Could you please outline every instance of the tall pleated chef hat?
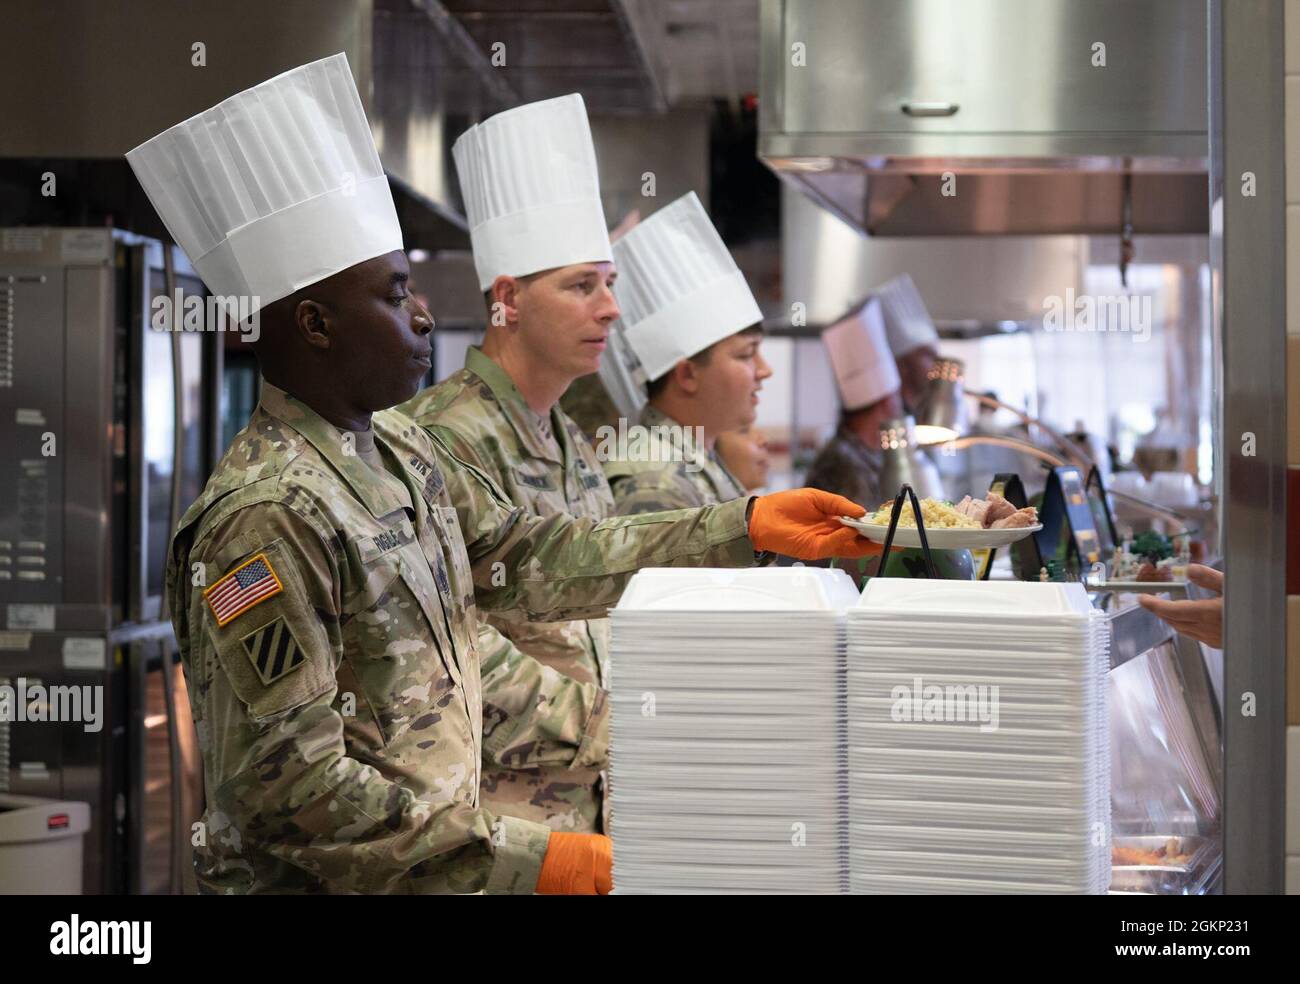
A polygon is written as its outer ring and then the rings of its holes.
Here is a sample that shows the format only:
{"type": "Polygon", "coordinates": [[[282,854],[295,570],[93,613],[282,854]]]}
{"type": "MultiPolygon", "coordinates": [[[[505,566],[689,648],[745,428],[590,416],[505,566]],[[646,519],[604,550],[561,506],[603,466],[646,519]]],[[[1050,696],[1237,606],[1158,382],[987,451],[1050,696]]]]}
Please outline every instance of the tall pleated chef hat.
{"type": "Polygon", "coordinates": [[[607,262],[613,259],[600,197],[595,154],[583,98],[576,93],[506,110],[470,128],[453,144],[453,155],[469,222],[473,254],[481,290],[487,291],[499,275],[522,276],[578,263],[607,262]]]}
{"type": "Polygon", "coordinates": [[[692,357],[709,346],[762,320],[761,312],[741,272],[695,194],[690,191],[633,228],[614,244],[614,256],[619,275],[614,286],[626,339],[650,381],[659,378],[682,359],[692,357]]]}
{"type": "Polygon", "coordinates": [[[938,345],[938,332],[920,294],[909,275],[902,274],[877,287],[874,293],[881,300],[887,337],[891,351],[897,359],[920,347],[938,345]]]}
{"type": "Polygon", "coordinates": [[[127,153],[127,160],[170,233],[213,294],[257,297],[261,307],[361,262],[404,247],[389,186],[345,55],[341,53],[293,69],[236,95],[162,133],[127,153]]]}
{"type": "Polygon", "coordinates": [[[888,343],[881,301],[874,296],[852,312],[823,331],[821,337],[827,348],[843,406],[849,411],[863,409],[899,390],[901,379],[888,343]]]}

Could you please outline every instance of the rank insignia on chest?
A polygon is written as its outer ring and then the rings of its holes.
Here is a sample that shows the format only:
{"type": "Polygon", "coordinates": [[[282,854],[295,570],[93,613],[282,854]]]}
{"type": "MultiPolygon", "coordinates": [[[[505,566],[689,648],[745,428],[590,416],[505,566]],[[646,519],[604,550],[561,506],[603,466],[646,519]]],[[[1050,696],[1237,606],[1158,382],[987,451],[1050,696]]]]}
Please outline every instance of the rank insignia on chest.
{"type": "Polygon", "coordinates": [[[263,684],[268,686],[295,670],[306,662],[306,658],[284,619],[279,617],[244,637],[241,641],[247,654],[263,684]]]}
{"type": "Polygon", "coordinates": [[[409,460],[409,465],[415,469],[419,473],[423,476],[427,476],[430,472],[430,468],[428,464],[417,457],[413,455],[409,460]]]}
{"type": "Polygon", "coordinates": [[[241,614],[282,591],[282,585],[265,554],[259,553],[227,574],[204,591],[204,596],[219,626],[223,626],[241,614]]]}

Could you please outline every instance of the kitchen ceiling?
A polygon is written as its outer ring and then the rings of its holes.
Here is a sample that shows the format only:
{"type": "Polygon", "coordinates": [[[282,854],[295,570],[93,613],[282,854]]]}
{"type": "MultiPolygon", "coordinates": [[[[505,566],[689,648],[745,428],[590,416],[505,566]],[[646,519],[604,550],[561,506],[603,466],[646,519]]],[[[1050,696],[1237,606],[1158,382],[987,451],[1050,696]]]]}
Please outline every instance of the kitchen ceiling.
{"type": "Polygon", "coordinates": [[[758,89],[759,0],[462,0],[381,0],[381,6],[406,5],[435,17],[443,10],[508,89],[505,102],[516,104],[580,91],[593,114],[661,112],[671,106],[723,99],[735,103],[758,89]],[[492,65],[493,54],[504,55],[505,65],[492,65]]]}
{"type": "Polygon", "coordinates": [[[644,46],[656,55],[656,69],[669,104],[725,99],[735,104],[747,95],[757,93],[760,40],[758,0],[644,0],[631,5],[638,16],[634,20],[642,34],[644,46]]]}
{"type": "MultiPolygon", "coordinates": [[[[303,61],[345,51],[354,70],[410,245],[430,249],[464,249],[468,241],[449,148],[465,127],[506,108],[575,91],[582,92],[592,116],[645,116],[722,100],[735,105],[757,88],[758,0],[278,0],[224,0],[219,7],[179,8],[173,0],[131,0],[151,29],[141,33],[101,0],[50,0],[15,10],[8,35],[0,31],[1,110],[12,126],[0,133],[0,158],[53,162],[85,159],[86,164],[60,166],[83,190],[68,221],[112,221],[155,236],[162,228],[121,167],[123,152],[169,125],[303,61]],[[188,50],[195,35],[222,54],[219,70],[196,73],[187,58],[156,59],[156,50],[188,50]],[[69,51],[79,67],[76,77],[55,75],[34,92],[31,81],[69,51]],[[149,99],[122,97],[147,91],[149,99]]],[[[32,213],[54,222],[66,216],[48,214],[47,203],[32,203],[32,213]]]]}
{"type": "Polygon", "coordinates": [[[410,0],[413,7],[442,8],[453,17],[490,69],[501,77],[517,104],[580,92],[592,113],[656,111],[666,108],[659,87],[629,18],[628,4],[615,0],[444,0],[441,4],[410,0]]]}

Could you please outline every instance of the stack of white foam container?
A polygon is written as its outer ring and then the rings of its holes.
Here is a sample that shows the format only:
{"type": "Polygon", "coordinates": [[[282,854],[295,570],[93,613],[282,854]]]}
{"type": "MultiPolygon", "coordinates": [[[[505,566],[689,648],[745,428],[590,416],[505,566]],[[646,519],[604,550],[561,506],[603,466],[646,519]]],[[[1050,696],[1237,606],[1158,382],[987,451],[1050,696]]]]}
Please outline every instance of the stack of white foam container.
{"type": "Polygon", "coordinates": [[[1079,584],[954,581],[877,578],[870,581],[858,605],[849,613],[847,637],[848,845],[851,892],[1104,893],[1110,880],[1110,765],[1106,703],[1110,632],[1079,584]]]}
{"type": "Polygon", "coordinates": [[[765,892],[831,893],[845,890],[844,612],[859,601],[851,580],[841,571],[799,567],[743,570],[645,570],[635,575],[613,613],[611,786],[613,793],[614,882],[616,893],[765,892]]]}

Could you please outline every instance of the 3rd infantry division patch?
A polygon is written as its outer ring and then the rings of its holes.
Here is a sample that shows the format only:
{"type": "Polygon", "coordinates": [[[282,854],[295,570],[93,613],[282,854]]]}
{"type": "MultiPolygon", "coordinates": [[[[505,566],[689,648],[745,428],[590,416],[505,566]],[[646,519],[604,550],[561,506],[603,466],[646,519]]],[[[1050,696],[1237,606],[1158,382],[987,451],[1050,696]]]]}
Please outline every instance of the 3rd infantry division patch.
{"type": "Polygon", "coordinates": [[[263,684],[268,686],[299,667],[306,661],[305,657],[283,617],[279,617],[244,637],[241,641],[263,684]]]}

